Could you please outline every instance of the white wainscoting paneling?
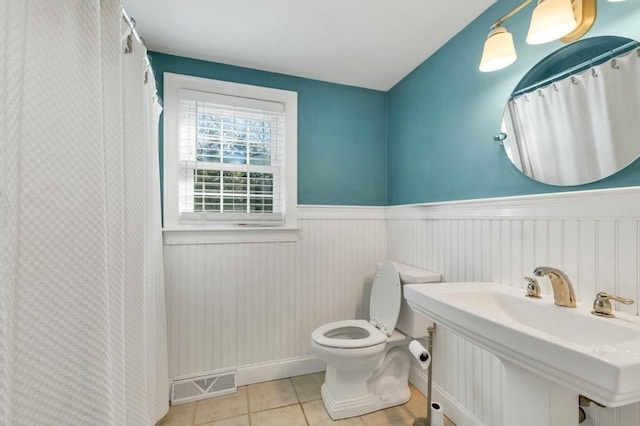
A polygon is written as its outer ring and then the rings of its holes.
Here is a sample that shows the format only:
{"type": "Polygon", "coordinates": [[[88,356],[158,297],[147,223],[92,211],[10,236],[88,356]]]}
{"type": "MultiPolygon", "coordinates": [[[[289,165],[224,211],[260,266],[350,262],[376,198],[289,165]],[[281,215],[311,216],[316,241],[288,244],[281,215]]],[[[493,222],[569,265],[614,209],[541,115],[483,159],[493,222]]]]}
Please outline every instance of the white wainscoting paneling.
{"type": "MultiPolygon", "coordinates": [[[[597,291],[606,291],[636,300],[631,306],[615,304],[614,309],[638,315],[640,296],[640,187],[619,189],[459,202],[392,207],[387,210],[388,255],[392,259],[442,273],[444,281],[491,281],[525,289],[524,276],[530,276],[534,268],[542,265],[558,267],[567,273],[572,280],[579,302],[592,303],[597,291]]],[[[434,380],[450,401],[455,401],[473,414],[480,424],[501,425],[500,405],[502,365],[492,354],[439,327],[436,332],[434,355],[434,380]]],[[[640,403],[614,409],[597,407],[593,405],[585,411],[594,425],[640,426],[640,403]]],[[[545,278],[540,280],[543,292],[550,294],[550,282],[545,278]]],[[[447,412],[446,401],[442,401],[447,412]]]]}
{"type": "Polygon", "coordinates": [[[239,382],[277,379],[268,370],[281,371],[284,377],[305,368],[318,368],[310,358],[310,333],[318,326],[329,321],[367,317],[370,290],[376,262],[386,259],[386,233],[384,208],[332,207],[305,207],[299,209],[297,241],[269,242],[208,243],[204,239],[192,244],[180,244],[180,240],[173,240],[164,247],[165,257],[170,375],[174,378],[237,367],[239,382]]]}
{"type": "MultiPolygon", "coordinates": [[[[632,306],[619,305],[614,308],[637,314],[640,295],[640,188],[633,188],[381,208],[365,207],[300,206],[298,210],[298,230],[295,241],[235,242],[181,244],[177,238],[165,247],[170,373],[174,378],[236,367],[240,384],[310,372],[319,368],[310,351],[310,332],[316,327],[331,320],[366,317],[375,262],[388,258],[442,273],[445,281],[492,281],[523,288],[523,278],[539,265],[557,266],[569,274],[576,288],[578,300],[590,303],[598,290],[611,292],[637,300],[632,306]]],[[[435,398],[440,398],[448,415],[458,416],[459,424],[500,425],[502,365],[493,355],[440,327],[436,332],[434,363],[435,398]]],[[[600,409],[593,405],[586,409],[591,425],[640,426],[640,403],[615,409],[600,409]]],[[[544,292],[551,292],[546,280],[540,280],[544,292]]]]}

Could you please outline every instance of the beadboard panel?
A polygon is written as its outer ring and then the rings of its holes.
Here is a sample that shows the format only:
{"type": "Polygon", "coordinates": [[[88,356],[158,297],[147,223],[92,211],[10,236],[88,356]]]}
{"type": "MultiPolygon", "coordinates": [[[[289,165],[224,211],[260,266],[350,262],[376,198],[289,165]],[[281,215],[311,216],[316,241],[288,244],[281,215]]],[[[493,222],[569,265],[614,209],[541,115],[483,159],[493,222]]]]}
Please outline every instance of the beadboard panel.
{"type": "Polygon", "coordinates": [[[315,211],[305,207],[303,217],[298,222],[300,229],[297,241],[290,242],[165,244],[165,256],[170,376],[178,377],[311,355],[310,334],[316,327],[330,321],[353,318],[364,318],[368,313],[369,294],[376,262],[386,259],[386,231],[383,208],[378,210],[350,208],[345,213],[346,219],[339,219],[341,207],[315,211]]]}
{"type": "MultiPolygon", "coordinates": [[[[474,210],[472,202],[465,202],[464,210],[443,208],[441,204],[434,210],[428,205],[390,208],[387,222],[388,254],[391,259],[443,273],[443,281],[491,281],[525,289],[524,276],[531,276],[533,269],[540,265],[555,266],[566,272],[572,280],[579,302],[591,303],[598,291],[606,291],[634,299],[634,305],[614,304],[614,309],[638,315],[640,295],[640,216],[636,211],[640,206],[640,191],[633,190],[602,191],[602,202],[598,203],[598,194],[589,194],[592,204],[583,204],[581,214],[575,214],[575,201],[572,196],[527,198],[520,204],[518,200],[502,201],[509,208],[500,209],[500,202],[486,209],[486,217],[481,216],[483,209],[474,210]],[[553,216],[544,216],[542,206],[551,199],[554,205],[553,216]],[[602,203],[617,202],[621,193],[624,200],[618,205],[608,205],[604,210],[602,203]],[[606,217],[601,213],[606,210],[618,213],[606,217]],[[561,215],[563,207],[568,212],[566,218],[561,215]]],[[[500,402],[503,367],[495,356],[441,327],[437,329],[434,347],[434,381],[454,400],[472,413],[482,424],[501,424],[500,402]]],[[[613,409],[599,408],[593,405],[585,410],[592,425],[640,426],[640,403],[613,409]]],[[[550,284],[546,278],[540,280],[542,291],[551,295],[550,284]]],[[[585,194],[575,194],[576,200],[584,200],[585,194]]],[[[478,201],[481,207],[487,207],[486,202],[478,201]]]]}
{"type": "MultiPolygon", "coordinates": [[[[177,377],[230,368],[251,369],[285,360],[306,360],[310,352],[310,332],[319,325],[339,319],[367,317],[369,293],[376,261],[389,258],[442,273],[445,281],[494,281],[523,288],[522,276],[531,274],[535,266],[544,264],[559,267],[567,272],[575,284],[578,300],[590,302],[598,290],[607,291],[640,300],[640,190],[606,190],[608,191],[478,201],[476,210],[474,202],[382,208],[307,206],[299,209],[299,233],[296,241],[250,243],[165,244],[170,375],[177,377]]],[[[488,352],[439,327],[436,333],[434,361],[434,381],[446,396],[467,411],[481,424],[501,424],[500,409],[502,366],[499,360],[488,352]]],[[[586,409],[591,425],[640,426],[640,404],[613,409],[600,409],[593,405],[586,409]]],[[[638,303],[630,306],[614,306],[620,310],[638,314],[638,303]]],[[[545,294],[551,290],[546,280],[540,280],[545,294]]]]}

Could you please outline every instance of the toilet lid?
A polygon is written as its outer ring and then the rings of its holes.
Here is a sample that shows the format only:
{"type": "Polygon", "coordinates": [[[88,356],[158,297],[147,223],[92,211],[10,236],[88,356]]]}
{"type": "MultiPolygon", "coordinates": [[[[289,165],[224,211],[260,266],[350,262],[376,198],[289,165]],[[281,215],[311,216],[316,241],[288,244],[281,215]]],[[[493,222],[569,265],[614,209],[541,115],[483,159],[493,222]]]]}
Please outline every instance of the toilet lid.
{"type": "Polygon", "coordinates": [[[380,330],[388,336],[392,334],[395,328],[400,310],[401,298],[401,288],[398,274],[392,262],[387,261],[378,266],[371,292],[370,303],[370,323],[380,330]]]}

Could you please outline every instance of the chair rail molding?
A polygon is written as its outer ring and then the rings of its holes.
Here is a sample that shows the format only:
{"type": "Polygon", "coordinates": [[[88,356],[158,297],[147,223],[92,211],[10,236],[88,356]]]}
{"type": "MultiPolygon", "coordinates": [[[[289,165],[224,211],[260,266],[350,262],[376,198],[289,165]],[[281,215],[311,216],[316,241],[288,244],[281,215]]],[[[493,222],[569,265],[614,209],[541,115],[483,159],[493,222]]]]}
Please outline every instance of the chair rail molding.
{"type": "Polygon", "coordinates": [[[415,204],[386,207],[386,219],[462,219],[481,218],[485,219],[514,218],[524,219],[541,217],[552,218],[573,218],[596,219],[600,218],[617,219],[636,219],[640,217],[640,186],[631,187],[596,190],[553,193],[517,196],[415,204]]]}

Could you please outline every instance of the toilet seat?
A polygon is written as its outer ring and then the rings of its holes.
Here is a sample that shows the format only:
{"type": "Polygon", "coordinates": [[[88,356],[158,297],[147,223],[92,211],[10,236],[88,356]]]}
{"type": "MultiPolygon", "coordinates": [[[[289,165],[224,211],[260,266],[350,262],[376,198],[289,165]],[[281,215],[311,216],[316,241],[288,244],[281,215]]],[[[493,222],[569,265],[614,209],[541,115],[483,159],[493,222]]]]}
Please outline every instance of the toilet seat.
{"type": "Polygon", "coordinates": [[[328,347],[349,349],[369,347],[384,343],[388,340],[388,336],[367,321],[365,320],[344,320],[329,323],[319,327],[312,333],[312,340],[319,345],[328,347]]]}
{"type": "Polygon", "coordinates": [[[318,345],[335,348],[363,348],[385,343],[394,331],[400,309],[401,297],[401,289],[398,274],[392,262],[385,262],[378,265],[370,296],[370,320],[348,320],[332,322],[319,327],[312,333],[312,340],[318,345]]]}

